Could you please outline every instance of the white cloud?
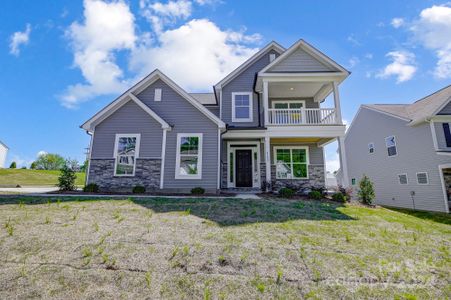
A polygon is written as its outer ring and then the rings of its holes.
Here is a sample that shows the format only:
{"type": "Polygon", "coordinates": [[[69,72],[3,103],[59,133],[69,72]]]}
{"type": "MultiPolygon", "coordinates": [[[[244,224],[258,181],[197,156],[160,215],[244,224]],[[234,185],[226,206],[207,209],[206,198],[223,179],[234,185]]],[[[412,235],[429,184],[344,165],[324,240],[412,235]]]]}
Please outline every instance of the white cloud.
{"type": "Polygon", "coordinates": [[[361,46],[361,43],[357,40],[353,34],[352,34],[347,37],[347,41],[351,43],[354,46],[361,46]]]}
{"type": "Polygon", "coordinates": [[[435,5],[421,11],[419,19],[413,22],[413,24],[410,28],[414,35],[416,40],[420,42],[425,47],[434,51],[438,60],[433,74],[438,78],[443,79],[451,78],[451,8],[449,4],[439,6],[435,5]]]}
{"type": "Polygon", "coordinates": [[[26,45],[29,43],[29,39],[31,31],[31,27],[30,24],[26,24],[26,28],[24,32],[18,31],[13,33],[10,38],[10,53],[16,56],[20,55],[20,46],[22,45],[26,45]]]}
{"type": "Polygon", "coordinates": [[[155,45],[144,45],[135,49],[131,60],[131,68],[142,75],[156,68],[160,69],[185,88],[191,90],[211,90],[211,86],[229,73],[246,59],[256,52],[256,48],[248,47],[246,44],[259,41],[260,35],[246,35],[242,32],[226,31],[222,30],[211,21],[204,19],[192,20],[177,28],[164,31],[156,36],[157,40],[155,45]]]}
{"type": "Polygon", "coordinates": [[[365,56],[366,59],[373,59],[373,54],[371,53],[366,53],[365,56]]]}
{"type": "Polygon", "coordinates": [[[360,59],[358,57],[355,56],[351,57],[348,61],[348,67],[351,68],[355,67],[360,61],[360,59]]]}
{"type": "Polygon", "coordinates": [[[43,150],[42,150],[37,153],[36,157],[40,157],[40,156],[48,154],[49,153],[43,150]]]}
{"type": "Polygon", "coordinates": [[[413,53],[406,51],[393,51],[386,54],[393,62],[389,64],[375,76],[378,78],[382,78],[384,79],[393,76],[397,77],[397,83],[405,82],[406,81],[411,80],[417,70],[415,60],[415,56],[413,53]]]}
{"type": "Polygon", "coordinates": [[[152,2],[149,0],[140,0],[140,4],[141,14],[152,24],[154,31],[158,33],[162,31],[164,26],[167,24],[171,24],[175,23],[179,19],[187,19],[191,15],[192,9],[192,2],[187,0],[169,1],[168,3],[164,4],[160,2],[152,2]]]}
{"type": "Polygon", "coordinates": [[[134,28],[134,16],[130,11],[128,5],[121,0],[110,2],[106,2],[99,0],[84,0],[84,20],[83,24],[76,22],[72,23],[66,33],[71,42],[74,53],[74,66],[80,69],[86,82],[69,86],[65,92],[61,97],[62,104],[69,108],[76,107],[79,103],[90,99],[95,96],[106,94],[118,93],[125,90],[127,86],[127,81],[123,79],[123,72],[119,66],[115,63],[115,52],[121,50],[129,50],[134,47],[136,38],[134,28]]]}
{"type": "Polygon", "coordinates": [[[393,18],[391,22],[391,24],[394,28],[398,28],[404,25],[405,24],[405,20],[402,18],[393,18]]]}

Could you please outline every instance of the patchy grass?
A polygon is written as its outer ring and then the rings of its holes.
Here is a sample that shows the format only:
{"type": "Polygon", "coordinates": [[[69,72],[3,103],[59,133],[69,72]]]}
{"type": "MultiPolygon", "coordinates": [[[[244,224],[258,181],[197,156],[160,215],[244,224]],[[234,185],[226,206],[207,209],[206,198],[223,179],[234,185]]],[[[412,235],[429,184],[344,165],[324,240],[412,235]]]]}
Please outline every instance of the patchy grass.
{"type": "MultiPolygon", "coordinates": [[[[58,178],[61,172],[57,170],[41,170],[19,169],[0,169],[0,186],[14,186],[18,185],[23,186],[55,186],[58,182],[58,178]]],[[[85,178],[85,173],[76,173],[77,178],[76,181],[76,185],[80,186],[84,186],[85,178]]]]}
{"type": "Polygon", "coordinates": [[[365,298],[380,299],[441,299],[451,297],[450,216],[443,214],[420,213],[314,201],[275,199],[256,200],[164,198],[127,200],[121,199],[91,199],[18,197],[0,199],[0,298],[68,298],[235,299],[328,299],[332,298],[355,299],[365,298]]]}

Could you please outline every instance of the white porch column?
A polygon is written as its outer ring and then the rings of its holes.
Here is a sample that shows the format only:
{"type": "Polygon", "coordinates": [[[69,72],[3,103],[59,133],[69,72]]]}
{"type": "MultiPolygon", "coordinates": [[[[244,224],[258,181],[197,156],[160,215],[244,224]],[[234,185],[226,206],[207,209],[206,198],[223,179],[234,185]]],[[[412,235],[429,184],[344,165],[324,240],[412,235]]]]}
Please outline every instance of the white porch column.
{"type": "Polygon", "coordinates": [[[263,99],[264,117],[264,126],[268,126],[267,125],[269,121],[269,110],[268,112],[269,107],[269,103],[268,88],[268,82],[264,80],[263,83],[263,99]]]}
{"type": "Polygon", "coordinates": [[[271,183],[271,171],[270,152],[270,139],[269,137],[265,137],[265,144],[264,148],[265,154],[265,167],[266,175],[265,177],[267,185],[266,189],[268,190],[268,184],[271,183]]]}
{"type": "Polygon", "coordinates": [[[342,174],[343,181],[342,184],[345,188],[349,186],[349,181],[346,154],[345,150],[344,137],[338,137],[338,151],[340,163],[340,166],[342,174]]]}
{"type": "Polygon", "coordinates": [[[332,82],[333,89],[334,101],[335,108],[337,121],[340,124],[342,124],[342,120],[341,109],[339,93],[338,88],[338,84],[335,80],[334,82],[332,82]]]}

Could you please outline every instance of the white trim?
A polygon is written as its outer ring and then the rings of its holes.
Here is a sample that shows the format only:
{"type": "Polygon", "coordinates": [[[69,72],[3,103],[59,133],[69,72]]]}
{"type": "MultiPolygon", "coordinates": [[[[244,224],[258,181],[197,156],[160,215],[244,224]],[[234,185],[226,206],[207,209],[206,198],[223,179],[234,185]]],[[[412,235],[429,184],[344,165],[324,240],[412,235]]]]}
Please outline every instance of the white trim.
{"type": "Polygon", "coordinates": [[[253,92],[232,92],[232,122],[253,122],[253,92]],[[238,95],[248,95],[249,97],[249,117],[247,118],[237,118],[236,115],[236,108],[235,97],[238,95]]]}
{"type": "Polygon", "coordinates": [[[164,180],[165,166],[166,148],[167,134],[167,130],[163,130],[162,143],[161,163],[160,178],[160,189],[163,189],[164,187],[164,180]]]}
{"type": "Polygon", "coordinates": [[[407,173],[399,173],[401,174],[397,174],[398,180],[398,184],[401,185],[408,185],[408,181],[409,182],[407,173]],[[406,177],[406,183],[404,184],[401,183],[400,176],[402,176],[405,175],[406,177]]]}
{"type": "Polygon", "coordinates": [[[217,88],[221,88],[224,86],[231,80],[237,76],[255,61],[259,58],[266,52],[271,49],[272,49],[280,53],[283,53],[286,49],[274,41],[272,41],[252,56],[237,68],[224,78],[218,83],[213,87],[217,88]]]}
{"type": "MultiPolygon", "coordinates": [[[[450,97],[442,103],[433,113],[432,115],[435,116],[442,110],[444,109],[447,104],[451,101],[451,97],[450,97]]],[[[422,99],[428,98],[429,97],[449,87],[450,86],[443,88],[435,92],[430,95],[423,98],[422,99]]]]}
{"type": "Polygon", "coordinates": [[[265,136],[264,142],[265,162],[265,179],[267,184],[266,185],[266,190],[268,191],[270,187],[269,186],[270,182],[271,184],[271,161],[270,150],[271,152],[270,138],[269,136],[265,136]]]}
{"type": "Polygon", "coordinates": [[[299,47],[306,52],[311,55],[321,63],[325,64],[327,66],[334,68],[338,70],[338,72],[346,73],[348,76],[350,72],[317,49],[312,46],[302,39],[298,41],[290,47],[283,53],[259,72],[259,75],[266,72],[274,66],[282,61],[297,50],[299,47]]]}
{"type": "Polygon", "coordinates": [[[445,212],[449,213],[449,209],[448,196],[447,190],[445,184],[444,176],[443,173],[443,169],[447,168],[451,168],[451,164],[443,164],[438,166],[440,179],[441,180],[442,190],[444,198],[445,204],[445,212]]]}
{"type": "Polygon", "coordinates": [[[269,60],[270,62],[274,61],[276,57],[275,53],[270,53],[269,56],[269,60]]]}
{"type": "Polygon", "coordinates": [[[434,149],[437,151],[439,150],[437,137],[437,133],[435,129],[435,126],[434,121],[431,120],[429,123],[430,123],[431,133],[432,136],[434,149]]]}
{"type": "Polygon", "coordinates": [[[361,105],[362,108],[365,108],[382,114],[395,118],[408,122],[412,121],[410,120],[412,119],[405,118],[388,112],[380,110],[376,108],[367,106],[368,105],[361,105]]]}
{"type": "Polygon", "coordinates": [[[421,172],[417,172],[416,175],[416,180],[418,185],[429,185],[429,179],[428,172],[423,171],[421,172]],[[418,174],[426,174],[426,177],[427,183],[419,183],[418,176],[418,174]]]}
{"type": "Polygon", "coordinates": [[[261,188],[261,173],[260,166],[261,162],[260,153],[260,141],[227,141],[227,188],[234,188],[236,181],[236,150],[252,150],[252,156],[251,160],[252,164],[251,169],[252,167],[252,188],[261,188]],[[234,167],[233,181],[231,180],[230,175],[231,162],[230,161],[230,154],[234,155],[233,156],[233,163],[234,167]],[[251,145],[248,147],[237,147],[232,149],[233,145],[251,145]],[[254,171],[255,165],[257,165],[257,176],[254,171]],[[257,154],[257,158],[258,159],[254,160],[254,154],[257,154]]]}
{"type": "Polygon", "coordinates": [[[274,110],[275,108],[275,104],[278,103],[301,103],[303,104],[302,108],[306,108],[306,101],[304,100],[286,100],[280,99],[276,99],[271,101],[271,106],[274,110]]]}
{"type": "MultiPolygon", "coordinates": [[[[175,179],[202,179],[202,159],[203,137],[203,133],[178,133],[177,136],[176,162],[175,173],[175,179]],[[197,168],[197,174],[189,175],[183,175],[179,173],[180,169],[180,147],[181,143],[180,142],[182,137],[198,137],[199,139],[198,152],[197,156],[198,157],[197,163],[198,161],[197,168]]],[[[190,155],[192,156],[196,156],[197,155],[190,155]]]]}
{"type": "Polygon", "coordinates": [[[387,152],[387,157],[394,157],[398,156],[397,141],[397,137],[394,135],[390,135],[386,137],[385,136],[384,140],[387,152]],[[389,155],[388,150],[389,147],[387,145],[387,138],[391,138],[389,137],[393,137],[394,142],[395,144],[394,146],[396,150],[396,154],[394,155],[389,155]]]}
{"type": "Polygon", "coordinates": [[[219,98],[220,113],[220,119],[222,120],[223,109],[222,106],[223,108],[222,101],[222,88],[219,93],[219,96],[220,100],[219,98]]]}
{"type": "Polygon", "coordinates": [[[432,121],[446,123],[447,123],[451,122],[451,115],[436,115],[438,116],[434,116],[429,119],[432,121]]]}
{"type": "Polygon", "coordinates": [[[154,95],[154,101],[159,102],[162,100],[162,89],[160,88],[155,88],[154,95]]]}
{"type": "Polygon", "coordinates": [[[338,148],[340,164],[340,168],[342,173],[342,180],[343,178],[342,184],[345,188],[349,186],[349,177],[347,160],[346,153],[344,137],[339,137],[337,138],[338,144],[338,148]]]}
{"type": "Polygon", "coordinates": [[[94,130],[91,135],[90,145],[89,150],[89,155],[88,166],[86,172],[86,180],[85,184],[86,186],[89,182],[89,175],[91,163],[92,153],[93,144],[94,138],[95,130],[94,130]]]}
{"type": "Polygon", "coordinates": [[[345,125],[320,125],[314,126],[307,125],[305,126],[267,126],[267,130],[245,130],[247,129],[239,130],[230,130],[223,133],[223,138],[253,138],[276,137],[280,138],[285,137],[306,137],[329,138],[343,137],[345,133],[345,125]]]}
{"type": "Polygon", "coordinates": [[[128,93],[128,96],[139,106],[150,115],[157,121],[161,124],[163,129],[169,129],[172,127],[166,122],[159,116],[148,106],[145,104],[138,98],[133,94],[132,93],[128,93]]]}
{"type": "Polygon", "coordinates": [[[115,161],[114,168],[114,176],[119,177],[133,177],[135,176],[136,166],[136,161],[139,157],[140,144],[141,134],[135,134],[117,134],[115,135],[114,156],[115,161]],[[117,174],[117,157],[118,143],[119,139],[124,137],[129,138],[136,138],[134,159],[133,172],[132,174],[117,174]]]}
{"type": "Polygon", "coordinates": [[[273,149],[273,163],[276,167],[275,177],[276,179],[287,180],[300,180],[309,179],[309,147],[307,146],[293,146],[289,145],[285,146],[279,146],[274,146],[273,149]],[[295,149],[302,149],[306,150],[306,162],[304,163],[298,163],[301,164],[306,164],[306,177],[294,177],[293,172],[293,168],[291,168],[291,172],[292,178],[279,178],[277,175],[277,150],[279,150],[280,149],[289,149],[290,151],[291,162],[291,166],[293,165],[292,154],[292,150],[295,149]]]}
{"type": "Polygon", "coordinates": [[[218,152],[217,159],[218,163],[217,178],[217,188],[218,190],[222,187],[220,185],[221,179],[221,151],[222,147],[221,142],[221,131],[222,130],[218,129],[218,152]]]}

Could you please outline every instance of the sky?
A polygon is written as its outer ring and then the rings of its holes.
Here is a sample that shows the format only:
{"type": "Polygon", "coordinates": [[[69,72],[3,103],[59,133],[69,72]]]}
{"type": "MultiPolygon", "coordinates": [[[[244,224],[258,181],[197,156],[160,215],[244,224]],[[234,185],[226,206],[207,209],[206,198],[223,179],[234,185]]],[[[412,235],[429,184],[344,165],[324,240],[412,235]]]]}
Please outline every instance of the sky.
{"type": "MultiPolygon", "coordinates": [[[[138,80],[158,67],[189,92],[211,92],[213,85],[270,41],[274,40],[287,48],[301,38],[307,41],[352,72],[348,79],[339,86],[343,119],[349,124],[362,103],[410,103],[451,83],[451,2],[435,1],[283,1],[267,3],[259,1],[193,0],[156,1],[146,0],[115,0],[55,1],[3,0],[0,6],[0,140],[10,147],[6,165],[15,160],[19,167],[28,166],[41,152],[58,153],[66,157],[83,161],[85,149],[89,143],[89,137],[79,126],[138,80]]],[[[326,147],[327,170],[332,171],[339,167],[335,142],[326,147]]],[[[323,106],[333,105],[329,98],[323,106]]]]}

